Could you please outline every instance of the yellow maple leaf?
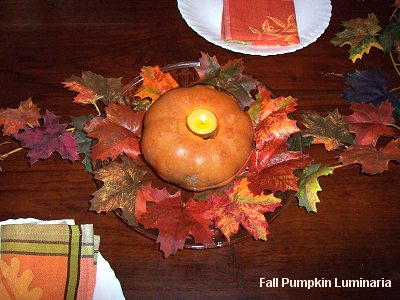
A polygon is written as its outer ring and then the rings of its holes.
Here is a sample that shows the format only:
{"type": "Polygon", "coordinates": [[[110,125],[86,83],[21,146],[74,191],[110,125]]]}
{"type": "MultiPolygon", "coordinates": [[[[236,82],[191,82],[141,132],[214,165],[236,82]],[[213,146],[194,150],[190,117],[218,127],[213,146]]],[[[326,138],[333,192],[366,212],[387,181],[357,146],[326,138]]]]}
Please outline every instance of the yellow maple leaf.
{"type": "Polygon", "coordinates": [[[20,269],[20,260],[16,257],[12,257],[11,262],[9,266],[5,261],[0,259],[0,299],[5,300],[11,299],[32,300],[37,300],[41,298],[43,294],[43,290],[40,288],[34,288],[29,291],[29,286],[31,283],[34,276],[30,269],[24,270],[20,276],[18,276],[20,269]]]}

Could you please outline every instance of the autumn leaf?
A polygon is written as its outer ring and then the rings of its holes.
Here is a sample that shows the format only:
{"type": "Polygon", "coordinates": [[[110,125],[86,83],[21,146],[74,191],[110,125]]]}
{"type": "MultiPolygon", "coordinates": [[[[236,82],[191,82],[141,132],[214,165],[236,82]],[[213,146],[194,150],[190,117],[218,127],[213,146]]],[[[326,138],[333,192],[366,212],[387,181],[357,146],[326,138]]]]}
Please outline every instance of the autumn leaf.
{"type": "Polygon", "coordinates": [[[370,104],[362,104],[354,102],[350,107],[354,112],[352,115],[344,117],[349,124],[350,131],[356,133],[355,143],[359,145],[366,145],[371,144],[375,146],[377,141],[380,136],[394,136],[394,130],[386,125],[396,122],[391,116],[393,109],[391,105],[388,101],[385,101],[377,108],[370,104]]]}
{"type": "Polygon", "coordinates": [[[92,139],[87,136],[86,132],[82,131],[87,122],[88,122],[94,117],[91,115],[81,115],[83,116],[76,117],[70,116],[71,121],[70,124],[74,129],[75,127],[74,134],[78,144],[79,149],[79,153],[84,154],[84,158],[81,163],[85,166],[85,171],[92,172],[92,167],[90,158],[91,152],[92,139]]]}
{"type": "MultiPolygon", "coordinates": [[[[275,99],[270,99],[270,93],[259,91],[263,97],[260,105],[255,132],[256,149],[262,149],[267,144],[276,139],[287,139],[292,134],[300,131],[296,124],[295,120],[289,118],[287,115],[294,111],[297,104],[297,99],[290,97],[279,97],[275,99]]],[[[254,107],[249,108],[254,110],[254,107]]],[[[254,114],[252,118],[255,118],[254,114]]],[[[258,105],[257,102],[254,104],[258,105]]]]}
{"type": "Polygon", "coordinates": [[[298,151],[287,151],[287,145],[285,140],[274,140],[261,151],[255,151],[252,156],[251,155],[248,179],[249,183],[248,186],[250,191],[255,195],[261,195],[266,189],[273,192],[277,191],[298,190],[298,178],[292,173],[297,169],[302,169],[311,163],[311,158],[298,151]]]}
{"type": "Polygon", "coordinates": [[[195,68],[199,76],[199,82],[205,84],[209,84],[224,89],[235,97],[242,108],[250,106],[254,101],[249,92],[256,88],[259,82],[250,76],[242,73],[244,69],[244,65],[241,59],[230,60],[230,61],[221,67],[214,55],[212,58],[207,54],[201,52],[200,66],[195,68]]]}
{"type": "Polygon", "coordinates": [[[41,116],[40,111],[36,104],[33,104],[32,100],[33,99],[29,98],[25,101],[21,101],[19,105],[18,109],[8,108],[4,109],[0,109],[0,126],[4,124],[3,134],[4,136],[13,134],[17,133],[21,129],[27,128],[27,124],[34,126],[39,126],[38,120],[41,116]]]}
{"type": "Polygon", "coordinates": [[[68,88],[73,91],[78,92],[78,95],[74,98],[74,102],[84,105],[90,104],[94,104],[98,100],[102,101],[106,105],[110,102],[122,103],[123,93],[121,78],[106,78],[100,75],[94,73],[90,71],[82,71],[82,78],[74,75],[67,79],[63,82],[64,86],[68,88]]]}
{"type": "Polygon", "coordinates": [[[2,259],[0,259],[0,299],[22,299],[37,300],[41,299],[43,294],[43,290],[38,287],[32,288],[30,286],[34,278],[34,275],[30,269],[21,270],[21,263],[19,257],[12,257],[9,265],[2,259]]]}
{"type": "Polygon", "coordinates": [[[322,190],[320,186],[318,181],[318,177],[330,175],[333,173],[334,169],[328,166],[321,166],[321,164],[313,164],[308,167],[304,169],[299,182],[299,190],[296,194],[297,199],[298,197],[300,207],[304,207],[308,212],[312,211],[317,213],[316,203],[320,202],[317,192],[322,190]]]}
{"type": "Polygon", "coordinates": [[[313,136],[313,144],[318,144],[323,143],[326,150],[331,151],[338,149],[342,143],[351,144],[355,143],[353,137],[349,131],[348,125],[344,118],[340,115],[337,109],[331,113],[330,111],[326,117],[321,117],[318,113],[312,112],[303,112],[302,117],[303,121],[302,122],[307,129],[303,131],[303,136],[313,136]]]}
{"type": "Polygon", "coordinates": [[[140,75],[141,75],[143,79],[143,83],[138,89],[134,96],[143,99],[148,97],[152,99],[153,103],[163,94],[168,91],[179,86],[178,84],[170,74],[162,72],[158,66],[152,67],[148,66],[144,66],[141,71],[140,75]]]}
{"type": "Polygon", "coordinates": [[[236,182],[231,190],[226,191],[226,197],[211,195],[211,208],[207,213],[215,222],[215,226],[220,229],[220,230],[229,242],[231,235],[238,232],[240,224],[256,239],[266,240],[269,233],[267,223],[264,214],[267,212],[272,212],[280,205],[281,199],[276,197],[272,194],[266,195],[255,196],[249,191],[247,179],[243,177],[240,181],[236,182]]]}
{"type": "Polygon", "coordinates": [[[258,125],[261,107],[261,103],[263,102],[264,98],[268,99],[268,102],[271,98],[271,93],[267,88],[267,87],[263,85],[259,85],[257,88],[257,92],[255,96],[255,101],[252,103],[247,112],[250,117],[252,121],[254,126],[258,125]]]}
{"type": "Polygon", "coordinates": [[[338,46],[342,47],[344,45],[349,44],[351,48],[349,51],[351,59],[353,63],[359,58],[361,59],[364,53],[369,53],[371,47],[375,47],[379,49],[382,49],[381,45],[378,42],[374,36],[382,29],[378,24],[378,20],[375,14],[371,13],[366,19],[359,18],[346,21],[341,24],[346,28],[337,34],[331,41],[334,46],[338,46]]]}
{"type": "Polygon", "coordinates": [[[95,117],[87,123],[84,129],[89,137],[98,139],[98,143],[94,145],[93,144],[91,157],[93,162],[97,159],[104,160],[110,157],[113,161],[120,154],[123,152],[129,157],[136,160],[140,152],[140,146],[138,138],[141,134],[144,111],[132,111],[129,107],[112,103],[111,103],[105,108],[106,114],[106,118],[99,117],[95,117]]]}
{"type": "Polygon", "coordinates": [[[292,134],[287,141],[288,145],[288,151],[297,151],[304,152],[305,149],[310,147],[311,144],[313,140],[313,136],[309,136],[305,137],[301,132],[297,132],[297,133],[292,134]]]}
{"type": "Polygon", "coordinates": [[[397,22],[393,21],[390,21],[386,26],[383,31],[379,36],[378,40],[380,45],[382,46],[383,50],[385,53],[389,53],[393,48],[394,41],[399,40],[400,38],[400,26],[397,22]]]}
{"type": "Polygon", "coordinates": [[[164,254],[165,257],[175,254],[179,249],[183,249],[186,238],[190,235],[194,237],[195,241],[207,246],[215,245],[212,239],[212,233],[209,227],[210,219],[205,216],[205,212],[209,210],[209,204],[203,201],[196,202],[191,198],[184,206],[179,192],[174,197],[160,202],[153,206],[149,207],[147,211],[139,221],[142,224],[147,228],[157,228],[159,232],[156,242],[160,244],[160,249],[164,254]]]}
{"type": "Polygon", "coordinates": [[[118,208],[122,209],[123,214],[122,217],[131,225],[138,224],[135,217],[136,203],[136,198],[141,180],[145,173],[145,171],[138,168],[134,162],[129,158],[121,155],[121,163],[115,161],[108,165],[105,165],[104,167],[94,171],[94,178],[103,182],[103,186],[98,190],[92,194],[94,197],[91,201],[90,210],[98,212],[109,212],[118,208]]]}
{"type": "Polygon", "coordinates": [[[394,6],[400,8],[400,0],[396,0],[393,4],[392,6],[394,6]]]}
{"type": "Polygon", "coordinates": [[[362,165],[362,171],[369,174],[374,175],[388,170],[388,165],[389,161],[394,160],[400,162],[400,139],[389,141],[385,147],[378,150],[371,145],[354,145],[349,147],[340,157],[340,161],[343,165],[347,165],[359,163],[362,165]]]}
{"type": "Polygon", "coordinates": [[[44,125],[30,129],[26,129],[21,133],[12,136],[21,142],[22,147],[26,148],[30,148],[27,155],[31,165],[40,159],[46,159],[54,152],[58,152],[63,159],[68,159],[71,161],[79,160],[78,150],[77,152],[78,145],[74,135],[70,132],[66,131],[68,124],[59,124],[59,117],[55,115],[47,109],[44,117],[44,125]]]}
{"type": "Polygon", "coordinates": [[[382,102],[388,100],[388,99],[392,101],[395,100],[395,96],[388,92],[388,80],[382,73],[379,69],[367,69],[369,70],[357,71],[354,73],[345,75],[345,83],[349,85],[350,87],[344,91],[341,97],[350,103],[354,102],[367,103],[372,103],[375,107],[379,106],[382,102]]]}

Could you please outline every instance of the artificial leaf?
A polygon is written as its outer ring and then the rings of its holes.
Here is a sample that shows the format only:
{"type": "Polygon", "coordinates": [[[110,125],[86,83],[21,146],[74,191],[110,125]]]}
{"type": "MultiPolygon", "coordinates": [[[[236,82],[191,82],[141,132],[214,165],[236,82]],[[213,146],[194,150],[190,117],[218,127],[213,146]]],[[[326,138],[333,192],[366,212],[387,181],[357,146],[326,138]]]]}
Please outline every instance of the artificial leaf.
{"type": "Polygon", "coordinates": [[[317,192],[322,190],[320,186],[318,181],[318,177],[323,176],[332,175],[334,168],[327,166],[321,166],[321,164],[313,164],[308,167],[304,169],[299,182],[299,190],[296,194],[297,199],[298,197],[300,207],[304,207],[308,212],[312,211],[315,212],[317,211],[316,204],[320,202],[317,192]]]}
{"type": "Polygon", "coordinates": [[[380,136],[393,136],[395,131],[386,125],[396,122],[391,116],[393,109],[391,105],[388,101],[385,101],[377,108],[370,104],[362,104],[354,102],[350,107],[354,112],[351,116],[344,117],[349,124],[350,131],[356,133],[355,143],[359,145],[366,145],[371,144],[375,146],[377,141],[380,136]]]}
{"type": "Polygon", "coordinates": [[[98,139],[98,143],[92,147],[92,153],[91,157],[93,162],[97,159],[104,160],[110,157],[113,161],[120,154],[123,152],[129,157],[136,160],[140,152],[140,146],[138,138],[141,134],[144,111],[132,111],[129,107],[112,103],[110,103],[105,109],[106,113],[106,118],[98,117],[97,116],[87,123],[83,130],[87,132],[89,137],[98,139]]]}
{"type": "Polygon", "coordinates": [[[238,233],[240,223],[255,239],[266,240],[269,233],[267,223],[264,214],[267,212],[272,212],[280,205],[281,199],[276,197],[272,194],[266,195],[255,196],[249,191],[247,179],[244,178],[236,182],[231,190],[227,191],[225,196],[211,196],[211,209],[206,213],[215,221],[215,225],[222,232],[227,239],[229,241],[232,234],[238,233]]]}
{"type": "Polygon", "coordinates": [[[10,264],[8,265],[4,259],[0,259],[0,299],[6,300],[10,299],[21,299],[38,300],[42,299],[43,293],[42,288],[36,287],[31,286],[32,282],[34,279],[34,275],[31,269],[21,269],[21,260],[15,256],[10,259],[10,264]]]}
{"type": "Polygon", "coordinates": [[[394,6],[400,8],[400,0],[395,0],[395,1],[392,6],[394,6]]]}
{"type": "Polygon", "coordinates": [[[346,28],[337,34],[331,41],[333,45],[342,47],[344,45],[349,44],[351,48],[349,51],[351,59],[353,63],[359,58],[361,59],[364,53],[369,53],[371,47],[375,47],[379,49],[382,49],[381,45],[378,42],[374,36],[382,29],[378,24],[378,20],[375,14],[371,13],[366,19],[359,18],[346,21],[341,24],[346,28]]]}
{"type": "Polygon", "coordinates": [[[143,79],[143,83],[138,89],[134,96],[138,97],[142,99],[147,98],[151,98],[153,102],[157,100],[160,96],[169,90],[179,86],[178,84],[170,74],[162,72],[158,66],[152,67],[146,66],[142,68],[140,75],[141,75],[143,79]]]}
{"type": "Polygon", "coordinates": [[[79,149],[79,153],[84,154],[84,158],[81,163],[85,166],[85,171],[92,172],[92,167],[90,158],[91,152],[92,139],[88,137],[86,132],[82,130],[88,121],[89,122],[93,117],[92,115],[81,115],[83,116],[76,117],[70,116],[71,121],[70,124],[75,129],[74,134],[78,144],[79,149]]]}
{"type": "Polygon", "coordinates": [[[27,128],[27,124],[34,126],[39,126],[38,120],[41,116],[40,111],[36,104],[33,104],[32,100],[33,99],[29,98],[25,101],[21,101],[19,105],[18,109],[8,108],[4,109],[0,109],[0,126],[4,124],[3,135],[11,135],[17,133],[20,129],[27,128]]]}
{"type": "Polygon", "coordinates": [[[309,136],[305,137],[301,132],[297,132],[297,133],[292,134],[287,141],[288,145],[288,151],[297,151],[304,152],[305,149],[310,147],[311,144],[313,140],[313,136],[309,136]]]}
{"type": "Polygon", "coordinates": [[[340,157],[340,162],[344,165],[348,165],[358,163],[362,164],[362,171],[372,175],[383,172],[388,170],[388,165],[389,161],[394,160],[400,162],[400,139],[390,141],[384,148],[378,150],[371,145],[354,145],[349,147],[340,157]]]}
{"type": "Polygon", "coordinates": [[[385,53],[389,53],[393,48],[394,41],[399,40],[400,38],[400,24],[394,21],[390,21],[386,26],[383,31],[379,36],[378,40],[383,49],[385,53]]]}
{"type": "Polygon", "coordinates": [[[302,114],[303,124],[307,129],[303,132],[304,136],[313,136],[313,144],[318,144],[323,143],[326,150],[330,151],[338,149],[342,143],[351,144],[355,143],[353,137],[349,131],[348,125],[344,118],[340,115],[337,109],[331,113],[330,111],[326,117],[321,117],[318,113],[312,112],[305,112],[302,114]]]}
{"type": "Polygon", "coordinates": [[[137,224],[137,221],[135,217],[136,203],[136,198],[141,180],[145,173],[145,171],[137,167],[133,160],[125,156],[121,156],[121,163],[115,161],[93,172],[95,179],[103,181],[104,185],[98,190],[92,194],[94,197],[91,201],[90,210],[98,212],[109,212],[118,208],[122,209],[123,214],[122,217],[127,221],[129,225],[137,224]]]}
{"type": "Polygon", "coordinates": [[[388,82],[386,77],[382,73],[379,69],[367,69],[369,70],[357,71],[354,73],[345,75],[345,81],[350,87],[344,91],[341,97],[350,103],[354,102],[367,103],[371,103],[376,107],[380,105],[383,101],[389,100],[394,100],[394,95],[388,92],[388,82]]]}
{"type": "Polygon", "coordinates": [[[200,66],[195,68],[199,76],[199,82],[212,85],[224,89],[236,98],[242,108],[249,107],[254,101],[250,94],[250,91],[256,88],[259,82],[250,76],[242,73],[244,69],[244,65],[241,59],[230,60],[225,65],[221,66],[220,65],[215,57],[211,57],[207,54],[201,52],[200,66]]]}
{"type": "Polygon", "coordinates": [[[310,157],[298,151],[287,151],[287,145],[285,141],[276,139],[271,142],[261,151],[254,151],[250,159],[250,163],[248,179],[249,183],[248,186],[250,191],[255,195],[260,195],[267,189],[273,192],[277,191],[298,190],[297,181],[298,183],[298,178],[292,173],[297,169],[302,169],[311,163],[310,157]]]}
{"type": "Polygon", "coordinates": [[[80,93],[74,98],[74,102],[84,105],[90,104],[94,104],[98,100],[102,101],[106,105],[110,102],[123,103],[123,90],[121,80],[121,78],[106,78],[98,74],[89,71],[82,72],[82,78],[74,75],[67,79],[63,82],[64,86],[74,91],[80,93]]]}
{"type": "Polygon", "coordinates": [[[22,133],[16,134],[13,136],[21,142],[22,147],[26,148],[30,148],[27,155],[31,164],[35,163],[38,159],[46,159],[55,151],[59,153],[63,159],[68,159],[71,161],[79,160],[78,149],[77,151],[78,145],[74,135],[70,132],[66,131],[68,124],[59,124],[59,117],[47,110],[44,117],[44,123],[42,126],[29,129],[25,129],[22,133]]]}
{"type": "Polygon", "coordinates": [[[256,148],[260,150],[274,139],[287,139],[292,134],[301,130],[296,126],[296,121],[289,118],[288,114],[294,111],[297,104],[297,99],[290,97],[280,97],[272,100],[269,93],[264,93],[259,112],[257,124],[258,124],[255,130],[255,134],[256,148]]]}
{"type": "Polygon", "coordinates": [[[201,243],[206,246],[215,245],[211,237],[212,233],[209,227],[210,219],[205,216],[205,212],[209,210],[209,203],[202,201],[196,202],[191,198],[184,206],[178,192],[174,197],[160,202],[153,206],[149,207],[147,211],[139,221],[142,224],[147,228],[158,228],[159,232],[156,242],[160,244],[160,250],[163,251],[165,257],[175,254],[179,249],[183,249],[185,241],[188,236],[193,236],[196,241],[201,243]]]}
{"type": "Polygon", "coordinates": [[[260,111],[261,107],[261,103],[262,103],[264,98],[271,99],[271,92],[263,85],[259,85],[257,88],[257,92],[255,96],[255,101],[252,103],[247,112],[250,117],[252,121],[254,126],[257,126],[259,121],[260,111]]]}

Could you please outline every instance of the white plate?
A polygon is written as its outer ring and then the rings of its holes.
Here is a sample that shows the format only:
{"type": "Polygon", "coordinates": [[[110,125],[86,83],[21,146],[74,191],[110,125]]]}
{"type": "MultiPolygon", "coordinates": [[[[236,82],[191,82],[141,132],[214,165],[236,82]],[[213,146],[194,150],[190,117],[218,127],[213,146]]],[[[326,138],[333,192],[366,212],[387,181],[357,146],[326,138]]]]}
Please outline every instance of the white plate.
{"type": "MultiPolygon", "coordinates": [[[[116,277],[114,272],[109,264],[103,257],[99,251],[97,261],[97,268],[95,289],[94,291],[93,300],[125,300],[119,280],[116,277]]],[[[59,220],[43,221],[36,219],[32,218],[28,218],[24,219],[23,218],[19,219],[11,219],[4,221],[0,222],[0,225],[21,224],[35,223],[48,224],[65,224],[73,225],[75,220],[69,219],[63,220],[59,220]]]]}
{"type": "Polygon", "coordinates": [[[223,0],[178,0],[178,8],[182,16],[190,27],[201,36],[210,42],[227,49],[237,52],[246,54],[266,56],[271,55],[282,54],[296,51],[316,41],[323,33],[329,24],[332,8],[330,0],[294,0],[300,43],[295,45],[285,46],[263,46],[245,45],[227,42],[221,40],[221,20],[222,16],[223,0]]]}

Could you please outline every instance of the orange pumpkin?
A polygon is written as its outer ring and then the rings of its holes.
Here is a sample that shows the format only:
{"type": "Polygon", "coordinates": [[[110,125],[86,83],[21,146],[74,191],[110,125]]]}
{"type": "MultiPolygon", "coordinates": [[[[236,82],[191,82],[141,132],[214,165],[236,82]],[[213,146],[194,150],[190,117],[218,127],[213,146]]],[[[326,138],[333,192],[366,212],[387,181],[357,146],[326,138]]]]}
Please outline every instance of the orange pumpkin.
{"type": "Polygon", "coordinates": [[[243,111],[232,96],[224,92],[217,90],[210,86],[198,85],[188,88],[175,88],[162,95],[149,109],[145,114],[143,132],[141,142],[142,151],[147,161],[161,177],[168,181],[190,190],[199,191],[222,186],[228,183],[247,165],[248,159],[252,150],[253,130],[252,122],[247,113],[243,111]],[[214,113],[218,121],[218,127],[213,137],[205,139],[193,133],[187,126],[187,116],[195,108],[204,108],[214,113]]]}

